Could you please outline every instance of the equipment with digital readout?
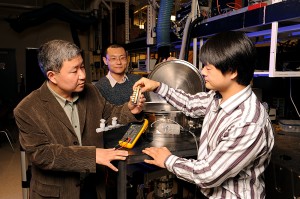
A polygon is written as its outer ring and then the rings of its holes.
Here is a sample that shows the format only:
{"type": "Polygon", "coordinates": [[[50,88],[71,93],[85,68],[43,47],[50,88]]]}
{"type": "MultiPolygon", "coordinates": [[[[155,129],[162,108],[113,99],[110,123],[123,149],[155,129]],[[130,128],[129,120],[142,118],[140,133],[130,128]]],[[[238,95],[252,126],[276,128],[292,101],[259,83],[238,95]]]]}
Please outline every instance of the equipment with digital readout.
{"type": "Polygon", "coordinates": [[[137,141],[140,137],[142,133],[144,133],[148,126],[148,120],[146,119],[144,119],[144,121],[140,123],[131,123],[129,128],[123,136],[121,140],[119,140],[119,145],[122,147],[129,148],[129,149],[133,148],[133,147],[137,141]]]}

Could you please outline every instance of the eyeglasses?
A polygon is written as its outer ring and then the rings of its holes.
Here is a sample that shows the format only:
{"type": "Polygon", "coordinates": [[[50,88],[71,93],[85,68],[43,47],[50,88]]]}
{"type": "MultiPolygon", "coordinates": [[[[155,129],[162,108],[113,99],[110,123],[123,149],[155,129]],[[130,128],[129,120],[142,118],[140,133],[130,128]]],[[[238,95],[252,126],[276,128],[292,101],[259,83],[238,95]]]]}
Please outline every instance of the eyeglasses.
{"type": "Polygon", "coordinates": [[[121,56],[117,57],[113,57],[107,58],[107,60],[113,63],[114,62],[120,61],[121,62],[126,62],[127,61],[127,57],[125,56],[121,56]]]}

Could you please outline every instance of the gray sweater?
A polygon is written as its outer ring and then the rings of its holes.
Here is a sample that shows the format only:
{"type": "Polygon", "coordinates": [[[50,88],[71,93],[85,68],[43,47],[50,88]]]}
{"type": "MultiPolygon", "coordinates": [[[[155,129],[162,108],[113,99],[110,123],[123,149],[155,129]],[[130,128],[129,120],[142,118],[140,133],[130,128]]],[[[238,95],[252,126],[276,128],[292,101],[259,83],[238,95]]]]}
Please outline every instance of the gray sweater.
{"type": "Polygon", "coordinates": [[[114,87],[111,86],[109,81],[107,77],[102,77],[95,85],[106,100],[113,104],[120,105],[125,104],[123,103],[129,102],[131,96],[133,92],[132,88],[135,82],[139,80],[141,76],[133,74],[127,74],[128,80],[121,84],[117,83],[114,87]]]}

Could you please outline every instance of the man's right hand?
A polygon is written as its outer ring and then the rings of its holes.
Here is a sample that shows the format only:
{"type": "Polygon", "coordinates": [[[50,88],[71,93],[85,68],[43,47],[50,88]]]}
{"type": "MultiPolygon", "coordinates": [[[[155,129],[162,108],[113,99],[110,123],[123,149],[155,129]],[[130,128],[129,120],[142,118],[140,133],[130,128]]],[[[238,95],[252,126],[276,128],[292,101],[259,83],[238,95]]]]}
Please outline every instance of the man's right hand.
{"type": "Polygon", "coordinates": [[[133,87],[133,91],[137,86],[140,86],[141,88],[141,92],[152,91],[153,91],[159,87],[160,86],[160,82],[159,82],[145,78],[144,77],[142,78],[135,83],[133,87]]]}
{"type": "Polygon", "coordinates": [[[175,57],[168,57],[167,59],[163,59],[162,63],[163,62],[168,61],[177,60],[177,58],[175,57]]]}
{"type": "Polygon", "coordinates": [[[99,164],[104,165],[108,167],[117,172],[118,170],[112,163],[111,165],[111,161],[116,160],[126,160],[126,159],[128,155],[128,151],[122,150],[117,150],[113,148],[110,149],[96,148],[96,163],[99,164]]]}

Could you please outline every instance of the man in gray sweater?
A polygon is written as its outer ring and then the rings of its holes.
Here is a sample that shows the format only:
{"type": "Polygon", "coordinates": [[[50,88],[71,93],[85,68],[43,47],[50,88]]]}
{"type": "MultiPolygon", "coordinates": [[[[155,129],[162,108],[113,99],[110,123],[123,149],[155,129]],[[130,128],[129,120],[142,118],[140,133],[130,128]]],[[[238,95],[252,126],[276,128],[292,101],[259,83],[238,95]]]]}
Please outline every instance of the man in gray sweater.
{"type": "Polygon", "coordinates": [[[110,102],[113,104],[121,105],[128,101],[132,93],[132,88],[135,82],[141,78],[141,76],[133,74],[126,74],[127,64],[128,66],[127,54],[124,48],[120,45],[116,44],[112,44],[106,49],[105,54],[103,58],[104,63],[108,66],[109,71],[107,75],[99,80],[95,85],[103,96],[110,102]]]}

